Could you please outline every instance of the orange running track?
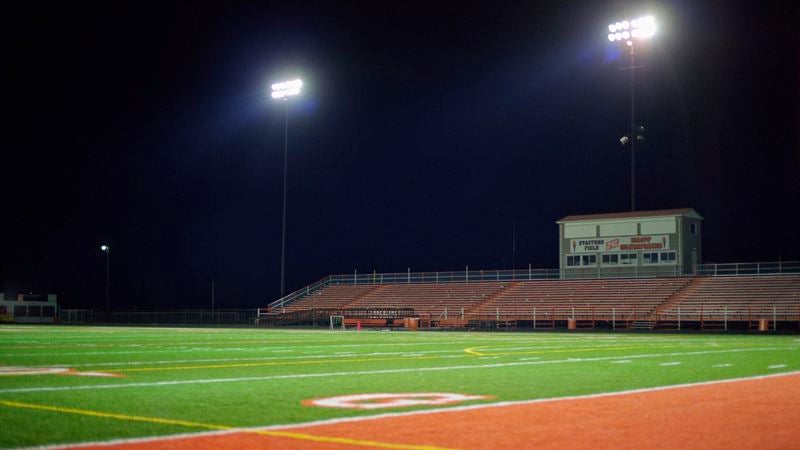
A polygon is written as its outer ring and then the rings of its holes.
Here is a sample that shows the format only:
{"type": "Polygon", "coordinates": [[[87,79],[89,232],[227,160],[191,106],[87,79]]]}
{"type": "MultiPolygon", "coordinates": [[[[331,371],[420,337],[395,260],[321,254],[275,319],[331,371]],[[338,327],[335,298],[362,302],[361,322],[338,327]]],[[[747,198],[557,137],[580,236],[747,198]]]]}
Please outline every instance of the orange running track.
{"type": "Polygon", "coordinates": [[[181,450],[196,449],[343,449],[366,448],[425,449],[569,448],[574,449],[619,448],[742,448],[777,449],[800,448],[800,373],[783,376],[662,389],[657,390],[452,411],[443,411],[306,426],[287,427],[262,431],[241,432],[219,435],[193,436],[88,447],[83,448],[130,450],[147,449],[181,450]]]}

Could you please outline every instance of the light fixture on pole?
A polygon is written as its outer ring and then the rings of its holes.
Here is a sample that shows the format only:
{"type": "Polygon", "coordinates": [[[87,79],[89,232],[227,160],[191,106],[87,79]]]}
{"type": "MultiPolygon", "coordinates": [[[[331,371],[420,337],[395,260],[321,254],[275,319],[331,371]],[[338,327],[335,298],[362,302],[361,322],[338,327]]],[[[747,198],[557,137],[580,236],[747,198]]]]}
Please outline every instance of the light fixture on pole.
{"type": "Polygon", "coordinates": [[[110,300],[109,302],[110,297],[109,292],[110,294],[110,247],[104,244],[100,246],[100,250],[106,254],[106,288],[105,290],[106,304],[105,308],[108,312],[110,305],[110,300]]]}
{"type": "Polygon", "coordinates": [[[619,141],[624,145],[630,143],[631,149],[631,211],[635,211],[635,145],[644,141],[643,131],[644,127],[637,127],[635,123],[635,70],[644,67],[635,65],[635,42],[651,38],[656,32],[656,26],[654,17],[649,15],[630,20],[623,20],[608,25],[608,40],[612,42],[624,42],[629,48],[630,66],[621,69],[630,71],[630,133],[622,137],[619,141]]]}
{"type": "Polygon", "coordinates": [[[282,299],[285,295],[285,257],[286,235],[286,219],[287,185],[288,153],[288,99],[292,97],[300,94],[303,84],[302,80],[298,79],[271,84],[271,98],[284,102],[284,160],[283,183],[283,202],[282,225],[281,260],[280,295],[282,299]]]}

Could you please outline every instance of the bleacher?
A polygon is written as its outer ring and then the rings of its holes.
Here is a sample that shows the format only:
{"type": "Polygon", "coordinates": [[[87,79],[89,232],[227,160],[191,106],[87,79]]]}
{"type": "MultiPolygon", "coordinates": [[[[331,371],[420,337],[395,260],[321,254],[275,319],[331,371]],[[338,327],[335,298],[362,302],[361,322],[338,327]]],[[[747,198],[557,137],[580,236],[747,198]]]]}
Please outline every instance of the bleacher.
{"type": "Polygon", "coordinates": [[[468,283],[404,283],[383,285],[347,305],[351,308],[373,308],[378,309],[390,307],[404,307],[413,308],[419,316],[435,319],[457,316],[481,303],[485,302],[509,287],[509,282],[470,282],[468,283]]]}
{"type": "Polygon", "coordinates": [[[474,316],[495,317],[509,319],[531,319],[538,309],[539,315],[553,314],[558,318],[576,317],[584,319],[610,320],[614,317],[640,318],[649,317],[657,307],[686,286],[690,282],[690,278],[656,278],[650,279],[554,280],[516,282],[514,286],[489,301],[482,304],[469,313],[474,316]]]}
{"type": "Polygon", "coordinates": [[[700,322],[700,329],[713,328],[713,321],[730,321],[749,322],[763,320],[800,323],[800,274],[778,275],[703,276],[627,279],[540,280],[445,282],[399,282],[380,284],[332,284],[294,299],[281,307],[272,306],[272,313],[280,315],[315,310],[335,310],[361,318],[384,318],[388,312],[403,309],[422,319],[423,326],[462,327],[477,323],[482,327],[516,327],[518,321],[534,328],[542,321],[550,321],[551,326],[564,326],[568,321],[589,323],[588,327],[595,327],[595,322],[605,322],[604,326],[640,328],[668,327],[674,321],[681,330],[681,323],[700,322]]]}
{"type": "Polygon", "coordinates": [[[697,286],[683,298],[658,313],[663,317],[680,314],[683,320],[715,320],[748,321],[760,319],[795,321],[800,320],[800,275],[759,275],[749,276],[696,277],[697,286]]]}
{"type": "Polygon", "coordinates": [[[340,284],[325,287],[300,298],[282,307],[278,307],[274,308],[275,312],[284,313],[315,309],[335,309],[348,307],[348,304],[372,291],[376,290],[380,286],[372,285],[362,285],[340,284]]]}

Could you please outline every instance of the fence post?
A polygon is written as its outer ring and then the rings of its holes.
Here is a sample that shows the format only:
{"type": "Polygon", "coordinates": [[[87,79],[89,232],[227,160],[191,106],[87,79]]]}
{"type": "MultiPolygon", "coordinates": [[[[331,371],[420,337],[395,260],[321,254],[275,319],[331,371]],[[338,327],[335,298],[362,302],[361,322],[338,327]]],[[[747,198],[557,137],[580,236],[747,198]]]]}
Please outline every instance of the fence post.
{"type": "Polygon", "coordinates": [[[439,275],[438,270],[435,274],[436,285],[437,284],[439,283],[439,275]]]}
{"type": "Polygon", "coordinates": [[[727,325],[727,304],[724,305],[724,329],[726,332],[728,328],[727,325]]]}
{"type": "Polygon", "coordinates": [[[464,309],[462,306],[461,311],[461,320],[464,320],[464,309]]]}
{"type": "Polygon", "coordinates": [[[468,280],[469,270],[469,266],[467,265],[465,269],[465,282],[466,282],[470,281],[468,280]]]}
{"type": "Polygon", "coordinates": [[[532,278],[532,267],[530,263],[529,262],[528,269],[528,280],[530,281],[532,278]]]}
{"type": "Polygon", "coordinates": [[[499,307],[496,307],[496,320],[499,321],[499,307]]]}
{"type": "Polygon", "coordinates": [[[537,307],[533,306],[533,329],[536,329],[536,308],[537,307]]]}
{"type": "Polygon", "coordinates": [[[354,269],[354,283],[352,284],[357,285],[357,269],[354,269]]]}

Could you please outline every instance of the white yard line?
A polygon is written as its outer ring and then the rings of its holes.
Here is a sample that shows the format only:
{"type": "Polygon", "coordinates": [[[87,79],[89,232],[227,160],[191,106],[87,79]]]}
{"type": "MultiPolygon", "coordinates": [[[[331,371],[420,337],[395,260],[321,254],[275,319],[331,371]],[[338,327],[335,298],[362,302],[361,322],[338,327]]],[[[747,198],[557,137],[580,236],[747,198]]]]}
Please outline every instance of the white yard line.
{"type": "Polygon", "coordinates": [[[408,368],[318,373],[306,373],[249,377],[225,378],[128,383],[46,387],[16,388],[0,389],[0,394],[5,394],[39,392],[52,392],[86,390],[113,389],[136,387],[155,387],[200,384],[206,384],[276,380],[332,377],[339,376],[378,375],[415,372],[434,372],[456,370],[465,370],[488,369],[502,367],[527,366],[604,361],[611,361],[624,359],[660,358],[664,357],[718,354],[780,350],[776,348],[745,348],[743,349],[715,350],[688,352],[677,352],[662,354],[647,354],[581,358],[571,358],[555,360],[535,361],[522,361],[502,363],[408,368]]]}

